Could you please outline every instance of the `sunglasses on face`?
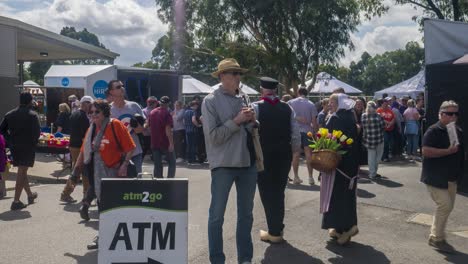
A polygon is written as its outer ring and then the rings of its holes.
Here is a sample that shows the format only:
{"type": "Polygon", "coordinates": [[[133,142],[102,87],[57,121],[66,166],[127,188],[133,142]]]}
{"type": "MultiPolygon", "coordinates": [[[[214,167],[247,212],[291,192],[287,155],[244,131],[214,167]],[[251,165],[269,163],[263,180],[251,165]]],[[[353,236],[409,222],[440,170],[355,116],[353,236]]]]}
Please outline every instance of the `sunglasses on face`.
{"type": "Polygon", "coordinates": [[[444,114],[448,116],[454,116],[454,115],[458,117],[459,116],[459,112],[441,112],[444,114]]]}
{"type": "Polygon", "coordinates": [[[241,72],[225,72],[225,74],[230,74],[234,76],[238,75],[241,76],[244,74],[241,72]]]}
{"type": "Polygon", "coordinates": [[[93,111],[88,112],[92,115],[97,115],[102,112],[100,110],[96,110],[94,111],[93,111]]]}

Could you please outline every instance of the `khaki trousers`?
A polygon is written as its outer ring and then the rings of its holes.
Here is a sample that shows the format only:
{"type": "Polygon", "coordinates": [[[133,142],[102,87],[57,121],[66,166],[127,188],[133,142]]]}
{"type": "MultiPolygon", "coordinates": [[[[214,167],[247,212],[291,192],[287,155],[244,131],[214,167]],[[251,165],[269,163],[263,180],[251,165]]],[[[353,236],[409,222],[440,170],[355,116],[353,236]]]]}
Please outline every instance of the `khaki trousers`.
{"type": "MultiPolygon", "coordinates": [[[[70,147],[70,151],[72,162],[72,170],[74,167],[80,152],[80,148],[70,147]]],[[[64,195],[68,196],[73,192],[75,187],[73,183],[70,179],[68,179],[64,188],[63,193],[64,195]]],[[[89,182],[88,177],[82,176],[82,174],[79,174],[77,180],[78,182],[80,178],[81,177],[83,185],[83,195],[85,196],[87,191],[89,187],[89,182]]]]}
{"type": "Polygon", "coordinates": [[[448,218],[450,214],[453,209],[457,190],[457,182],[448,182],[448,189],[444,189],[438,188],[432,186],[426,185],[431,197],[436,204],[436,208],[433,220],[430,237],[436,241],[440,241],[445,239],[445,231],[448,218]]]}

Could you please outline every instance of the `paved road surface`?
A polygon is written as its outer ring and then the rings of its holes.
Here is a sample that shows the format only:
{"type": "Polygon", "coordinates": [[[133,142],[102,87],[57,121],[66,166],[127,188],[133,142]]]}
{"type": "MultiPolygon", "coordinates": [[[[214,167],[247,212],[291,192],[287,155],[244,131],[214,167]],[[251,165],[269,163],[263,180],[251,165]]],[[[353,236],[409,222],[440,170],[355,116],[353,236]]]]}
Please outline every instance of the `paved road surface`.
{"type": "MultiPolygon", "coordinates": [[[[468,238],[449,233],[448,239],[460,252],[455,255],[445,255],[432,250],[427,244],[428,226],[406,222],[417,213],[432,214],[433,205],[423,185],[419,183],[420,164],[401,163],[383,165],[381,172],[386,178],[377,183],[362,179],[358,192],[358,213],[360,233],[348,247],[341,247],[328,243],[327,232],[320,229],[321,217],[318,212],[319,187],[303,185],[290,185],[287,191],[287,204],[285,237],[288,243],[277,245],[272,245],[258,241],[258,230],[266,227],[263,209],[257,192],[254,213],[254,226],[252,232],[254,240],[254,263],[288,263],[292,264],[315,263],[468,263],[468,238]]],[[[61,263],[96,263],[97,251],[87,251],[86,245],[97,233],[98,225],[95,207],[91,210],[91,222],[82,222],[77,212],[79,205],[63,205],[57,200],[64,184],[58,183],[50,176],[50,172],[59,174],[59,164],[46,157],[41,156],[36,168],[31,172],[40,183],[32,188],[39,193],[38,203],[18,212],[8,211],[12,198],[0,200],[0,263],[61,263]]],[[[209,191],[210,175],[206,167],[199,166],[188,168],[178,168],[177,176],[189,178],[189,263],[208,264],[207,233],[207,214],[210,197],[209,191]]],[[[235,203],[236,195],[233,187],[225,218],[224,233],[225,241],[224,245],[228,263],[236,263],[235,234],[236,210],[235,203]]],[[[468,231],[468,198],[458,194],[455,208],[448,225],[449,232],[468,231]]],[[[76,199],[80,196],[81,186],[73,194],[76,199]]],[[[151,167],[146,163],[145,171],[151,171],[151,167]]]]}

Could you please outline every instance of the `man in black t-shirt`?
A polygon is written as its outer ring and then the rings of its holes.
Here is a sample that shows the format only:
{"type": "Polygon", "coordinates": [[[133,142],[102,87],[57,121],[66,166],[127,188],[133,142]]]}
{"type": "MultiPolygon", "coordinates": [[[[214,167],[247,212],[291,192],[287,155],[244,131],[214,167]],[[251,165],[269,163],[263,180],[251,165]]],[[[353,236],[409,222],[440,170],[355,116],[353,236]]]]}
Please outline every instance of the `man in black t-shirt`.
{"type": "MultiPolygon", "coordinates": [[[[72,170],[74,167],[79,154],[83,139],[90,124],[88,113],[90,109],[91,105],[93,101],[92,97],[88,96],[83,96],[80,101],[80,107],[79,111],[73,112],[70,117],[70,143],[69,147],[72,160],[72,170]]],[[[77,201],[70,196],[79,180],[80,178],[79,174],[77,178],[70,178],[68,179],[63,191],[61,194],[60,201],[68,203],[73,203],[77,201]]],[[[87,191],[89,187],[89,181],[86,175],[82,177],[83,187],[83,197],[85,196],[87,191]]]]}
{"type": "Polygon", "coordinates": [[[454,206],[455,198],[457,190],[457,180],[461,178],[463,174],[464,151],[462,130],[457,125],[454,132],[451,137],[447,127],[451,123],[457,121],[459,113],[459,106],[453,101],[446,101],[442,103],[439,112],[439,121],[435,124],[428,128],[423,138],[422,148],[423,160],[421,181],[425,183],[432,199],[436,204],[436,208],[429,240],[429,245],[443,252],[451,253],[455,251],[452,246],[446,242],[445,237],[446,224],[449,216],[454,206]],[[454,141],[455,133],[459,142],[454,141]]]}

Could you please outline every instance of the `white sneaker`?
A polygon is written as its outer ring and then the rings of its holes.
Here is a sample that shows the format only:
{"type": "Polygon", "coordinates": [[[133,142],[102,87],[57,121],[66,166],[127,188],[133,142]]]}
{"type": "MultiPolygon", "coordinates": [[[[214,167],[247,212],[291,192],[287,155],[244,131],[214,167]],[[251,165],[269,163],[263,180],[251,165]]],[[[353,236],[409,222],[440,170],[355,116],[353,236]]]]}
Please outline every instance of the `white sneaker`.
{"type": "Polygon", "coordinates": [[[309,184],[311,185],[315,185],[315,182],[313,176],[309,176],[309,184]]]}
{"type": "Polygon", "coordinates": [[[298,177],[296,178],[294,178],[293,183],[294,184],[301,184],[303,181],[298,177]]]}
{"type": "Polygon", "coordinates": [[[177,158],[176,161],[176,163],[180,163],[184,161],[182,158],[177,158]]]}

